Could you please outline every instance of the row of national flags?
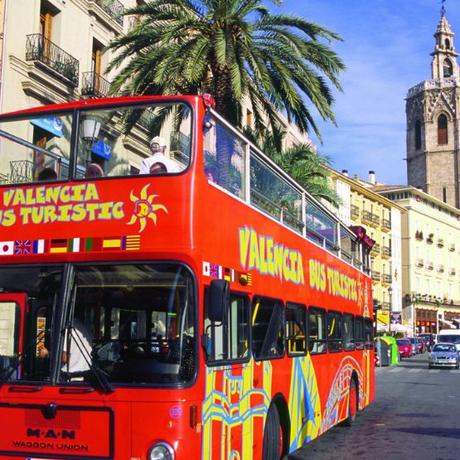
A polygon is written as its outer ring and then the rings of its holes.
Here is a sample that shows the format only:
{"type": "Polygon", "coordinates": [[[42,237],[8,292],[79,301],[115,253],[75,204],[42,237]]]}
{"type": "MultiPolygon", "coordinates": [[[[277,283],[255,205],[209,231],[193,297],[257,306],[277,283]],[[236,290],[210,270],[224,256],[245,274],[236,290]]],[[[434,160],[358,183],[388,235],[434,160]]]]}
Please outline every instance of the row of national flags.
{"type": "Polygon", "coordinates": [[[252,275],[246,272],[242,272],[229,268],[219,265],[204,261],[202,266],[203,270],[203,276],[214,278],[227,280],[229,282],[238,282],[243,285],[252,286],[252,275]]]}
{"type": "Polygon", "coordinates": [[[50,254],[87,252],[98,251],[135,251],[141,248],[140,235],[127,235],[125,236],[77,238],[72,238],[29,240],[22,240],[0,241],[0,256],[17,255],[50,254]]]}

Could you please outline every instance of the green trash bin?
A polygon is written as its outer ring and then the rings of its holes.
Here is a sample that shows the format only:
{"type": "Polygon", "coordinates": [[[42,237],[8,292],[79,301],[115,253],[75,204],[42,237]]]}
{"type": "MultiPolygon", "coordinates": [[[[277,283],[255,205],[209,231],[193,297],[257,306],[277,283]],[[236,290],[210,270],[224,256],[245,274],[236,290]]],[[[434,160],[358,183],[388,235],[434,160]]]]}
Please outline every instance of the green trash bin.
{"type": "Polygon", "coordinates": [[[381,338],[386,344],[387,342],[390,352],[390,365],[398,365],[399,363],[399,350],[396,339],[394,337],[390,336],[382,336],[381,338]]]}

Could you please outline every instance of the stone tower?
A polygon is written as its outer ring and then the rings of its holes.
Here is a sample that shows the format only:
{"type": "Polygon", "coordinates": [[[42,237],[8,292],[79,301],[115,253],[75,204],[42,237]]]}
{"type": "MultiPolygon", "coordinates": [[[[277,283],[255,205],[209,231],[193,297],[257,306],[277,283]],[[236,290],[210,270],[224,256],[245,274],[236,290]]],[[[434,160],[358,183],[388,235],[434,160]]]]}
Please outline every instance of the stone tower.
{"type": "Polygon", "coordinates": [[[406,102],[407,139],[407,164],[408,184],[421,189],[427,193],[453,206],[460,207],[460,173],[459,169],[460,125],[458,110],[460,102],[460,84],[459,69],[454,44],[454,34],[451,29],[443,8],[435,35],[435,48],[432,54],[432,79],[424,81],[408,90],[406,102]]]}

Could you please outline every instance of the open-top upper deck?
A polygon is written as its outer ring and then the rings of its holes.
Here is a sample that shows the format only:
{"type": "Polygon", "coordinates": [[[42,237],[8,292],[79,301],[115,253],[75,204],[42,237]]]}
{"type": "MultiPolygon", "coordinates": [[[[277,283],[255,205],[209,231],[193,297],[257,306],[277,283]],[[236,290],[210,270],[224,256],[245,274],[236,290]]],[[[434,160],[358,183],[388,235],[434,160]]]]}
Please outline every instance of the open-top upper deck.
{"type": "Polygon", "coordinates": [[[0,211],[0,240],[4,240],[3,255],[15,257],[34,254],[162,249],[193,245],[189,236],[190,214],[185,210],[193,208],[193,192],[200,187],[217,187],[319,245],[362,270],[367,271],[367,255],[356,236],[267,157],[212,110],[209,97],[193,96],[145,96],[88,100],[39,107],[0,116],[0,179],[2,183],[0,211]],[[177,216],[155,236],[154,243],[151,236],[157,223],[166,214],[177,216]]]}

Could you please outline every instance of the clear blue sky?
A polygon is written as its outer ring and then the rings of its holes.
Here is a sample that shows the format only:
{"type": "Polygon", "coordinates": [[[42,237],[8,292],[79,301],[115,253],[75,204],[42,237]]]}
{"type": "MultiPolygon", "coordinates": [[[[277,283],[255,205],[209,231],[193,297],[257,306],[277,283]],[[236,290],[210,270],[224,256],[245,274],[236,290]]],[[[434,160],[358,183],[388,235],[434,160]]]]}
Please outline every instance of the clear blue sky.
{"type": "MultiPolygon", "coordinates": [[[[331,29],[340,34],[344,41],[333,43],[333,47],[348,68],[340,77],[344,93],[336,93],[334,109],[338,125],[320,123],[323,140],[323,145],[312,139],[318,146],[318,150],[332,157],[332,166],[337,170],[347,169],[351,175],[356,174],[363,178],[367,177],[369,170],[375,170],[377,179],[388,184],[406,184],[406,146],[405,97],[409,88],[426,79],[431,79],[431,53],[434,49],[434,33],[440,18],[441,0],[284,0],[281,11],[298,15],[331,29]]],[[[445,4],[447,18],[455,35],[456,50],[460,52],[460,0],[447,0],[445,4]]]]}

